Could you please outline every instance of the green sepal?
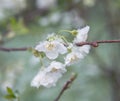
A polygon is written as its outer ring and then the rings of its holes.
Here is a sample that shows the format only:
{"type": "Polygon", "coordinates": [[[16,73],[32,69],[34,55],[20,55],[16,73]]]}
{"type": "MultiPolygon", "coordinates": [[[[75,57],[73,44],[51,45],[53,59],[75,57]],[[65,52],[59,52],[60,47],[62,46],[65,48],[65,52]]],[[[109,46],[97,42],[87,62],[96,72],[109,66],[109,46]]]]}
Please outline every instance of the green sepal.
{"type": "Polygon", "coordinates": [[[55,39],[55,37],[50,37],[46,40],[49,41],[54,41],[55,39]]]}
{"type": "Polygon", "coordinates": [[[42,58],[46,57],[45,56],[44,52],[40,52],[36,50],[33,50],[33,52],[34,56],[42,58]]]}
{"type": "Polygon", "coordinates": [[[69,54],[71,52],[73,51],[69,48],[67,49],[69,54]]]}
{"type": "Polygon", "coordinates": [[[9,94],[4,96],[5,98],[10,100],[11,99],[16,99],[16,96],[14,95],[9,94]]]}
{"type": "Polygon", "coordinates": [[[7,93],[9,93],[4,96],[5,98],[10,100],[11,99],[16,99],[17,98],[13,91],[10,87],[7,87],[7,93]]]}
{"type": "Polygon", "coordinates": [[[59,34],[61,32],[67,32],[75,36],[78,34],[77,30],[71,30],[73,31],[65,30],[61,30],[60,32],[59,30],[59,34]]]}
{"type": "Polygon", "coordinates": [[[7,90],[8,94],[14,95],[12,94],[14,94],[11,88],[9,87],[7,87],[7,90]]]}
{"type": "Polygon", "coordinates": [[[39,57],[40,54],[39,53],[37,50],[33,50],[33,52],[34,56],[39,57]]]}
{"type": "Polygon", "coordinates": [[[78,34],[77,30],[72,30],[74,31],[70,31],[71,34],[75,36],[78,34]]]}
{"type": "Polygon", "coordinates": [[[43,58],[45,57],[45,53],[44,52],[40,52],[40,57],[43,58]]]}

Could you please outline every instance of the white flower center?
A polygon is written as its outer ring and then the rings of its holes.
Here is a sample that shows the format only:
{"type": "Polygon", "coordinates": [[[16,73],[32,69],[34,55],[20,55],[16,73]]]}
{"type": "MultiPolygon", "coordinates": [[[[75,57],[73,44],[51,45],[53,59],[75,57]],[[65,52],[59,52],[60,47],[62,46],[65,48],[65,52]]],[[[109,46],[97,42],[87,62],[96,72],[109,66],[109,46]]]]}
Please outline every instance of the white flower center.
{"type": "Polygon", "coordinates": [[[75,55],[74,56],[70,58],[70,62],[73,62],[79,58],[75,55]]]}

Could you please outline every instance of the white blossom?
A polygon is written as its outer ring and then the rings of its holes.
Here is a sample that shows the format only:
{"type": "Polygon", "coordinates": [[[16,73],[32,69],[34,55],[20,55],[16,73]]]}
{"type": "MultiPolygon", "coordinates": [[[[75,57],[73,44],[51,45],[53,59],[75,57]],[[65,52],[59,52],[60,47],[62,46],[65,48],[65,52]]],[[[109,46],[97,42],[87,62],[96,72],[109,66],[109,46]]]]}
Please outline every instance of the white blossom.
{"type": "Polygon", "coordinates": [[[80,53],[77,47],[73,46],[71,52],[68,54],[67,55],[65,59],[65,65],[69,66],[70,65],[71,65],[77,62],[78,60],[83,58],[84,57],[83,54],[80,53]]]}
{"type": "Polygon", "coordinates": [[[71,52],[68,54],[67,55],[65,59],[65,65],[67,65],[68,66],[73,64],[84,58],[89,52],[90,48],[90,45],[79,46],[79,47],[75,45],[77,42],[85,42],[87,39],[89,28],[89,26],[87,26],[81,29],[78,29],[77,32],[78,32],[73,42],[73,46],[71,48],[71,52]]]}
{"type": "Polygon", "coordinates": [[[80,47],[75,46],[73,47],[71,52],[68,54],[67,55],[65,59],[65,65],[67,65],[68,66],[73,64],[77,62],[82,59],[89,53],[90,47],[89,45],[85,45],[80,47]]]}
{"type": "Polygon", "coordinates": [[[67,48],[62,44],[64,43],[62,43],[57,40],[52,40],[54,41],[47,41],[41,42],[35,47],[35,51],[36,50],[40,52],[44,52],[49,59],[56,59],[57,58],[59,54],[65,54],[67,52],[67,48]]]}
{"type": "Polygon", "coordinates": [[[85,46],[78,47],[78,49],[79,53],[83,54],[85,57],[89,52],[91,47],[89,46],[91,45],[83,45],[85,46]]]}
{"type": "MultiPolygon", "coordinates": [[[[68,66],[78,61],[80,56],[79,55],[78,53],[72,52],[68,54],[65,59],[65,64],[68,66]]],[[[81,55],[81,57],[82,57],[82,56],[81,55]]]]}
{"type": "Polygon", "coordinates": [[[90,27],[88,26],[85,27],[81,29],[78,29],[77,32],[77,34],[73,42],[75,43],[80,42],[85,42],[87,40],[88,34],[90,27]]]}
{"type": "Polygon", "coordinates": [[[59,62],[54,61],[50,64],[51,65],[45,68],[40,70],[39,72],[32,81],[31,84],[31,86],[39,88],[41,86],[43,86],[49,88],[55,86],[59,78],[60,79],[62,77],[63,73],[65,73],[66,72],[65,65],[63,65],[63,64],[59,62]]]}
{"type": "Polygon", "coordinates": [[[64,67],[69,66],[79,61],[85,57],[89,52],[90,48],[90,45],[76,46],[76,43],[81,42],[85,42],[87,39],[89,28],[89,26],[87,26],[85,27],[77,30],[77,34],[73,41],[73,43],[67,42],[67,45],[65,47],[64,42],[66,42],[62,37],[62,35],[60,38],[60,36],[53,33],[49,35],[48,36],[45,41],[39,43],[35,48],[38,52],[44,52],[47,58],[48,57],[50,59],[56,59],[59,55],[60,54],[64,54],[68,52],[69,52],[64,59],[65,59],[65,63],[63,64],[59,62],[54,61],[47,67],[41,68],[37,75],[34,78],[31,83],[31,86],[39,88],[41,86],[43,86],[49,88],[55,86],[57,82],[67,70],[66,69],[66,68],[64,67]]]}

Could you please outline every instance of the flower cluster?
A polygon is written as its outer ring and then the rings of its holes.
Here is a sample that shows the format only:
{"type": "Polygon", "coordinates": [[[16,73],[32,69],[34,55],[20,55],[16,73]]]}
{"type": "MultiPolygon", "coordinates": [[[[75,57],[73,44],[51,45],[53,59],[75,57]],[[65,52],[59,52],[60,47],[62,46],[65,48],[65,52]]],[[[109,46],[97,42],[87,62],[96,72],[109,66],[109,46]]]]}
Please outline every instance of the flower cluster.
{"type": "Polygon", "coordinates": [[[90,47],[89,45],[80,46],[76,46],[76,43],[81,42],[85,42],[87,39],[89,28],[89,26],[84,27],[84,28],[72,31],[68,31],[72,34],[75,35],[73,42],[69,42],[62,36],[55,34],[54,33],[48,36],[45,41],[40,42],[37,46],[36,44],[35,51],[40,54],[36,54],[39,55],[40,55],[40,58],[43,53],[45,55],[42,58],[45,56],[50,60],[52,61],[49,66],[42,66],[42,67],[38,73],[32,81],[30,85],[39,88],[41,86],[47,87],[48,88],[56,85],[57,82],[67,70],[66,71],[66,67],[71,65],[81,60],[82,59],[89,53],[90,47]],[[60,54],[64,55],[64,61],[66,62],[62,63],[55,60],[55,59],[59,57],[60,54]]]}
{"type": "Polygon", "coordinates": [[[35,77],[31,83],[31,86],[35,86],[35,87],[39,88],[39,86],[42,86],[40,85],[47,87],[48,88],[56,85],[56,83],[58,80],[58,79],[62,77],[62,74],[66,72],[65,65],[59,62],[54,61],[50,64],[51,65],[45,68],[41,68],[38,74],[37,73],[37,77],[36,75],[35,77]]]}
{"type": "Polygon", "coordinates": [[[54,34],[53,34],[47,38],[48,40],[49,41],[44,41],[39,43],[35,48],[35,50],[39,51],[40,52],[44,52],[49,59],[56,59],[57,58],[59,54],[65,54],[67,51],[67,49],[64,45],[61,39],[59,38],[57,37],[59,36],[54,36],[54,34]]]}

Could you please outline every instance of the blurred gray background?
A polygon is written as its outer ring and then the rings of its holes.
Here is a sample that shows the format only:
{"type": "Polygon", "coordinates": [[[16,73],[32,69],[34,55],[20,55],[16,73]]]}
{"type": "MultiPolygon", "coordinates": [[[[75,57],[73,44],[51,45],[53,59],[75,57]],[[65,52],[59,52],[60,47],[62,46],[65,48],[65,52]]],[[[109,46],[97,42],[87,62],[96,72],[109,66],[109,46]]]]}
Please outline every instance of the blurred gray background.
{"type": "MultiPolygon", "coordinates": [[[[66,29],[71,30],[80,28],[86,25],[90,25],[90,30],[88,38],[88,41],[117,39],[120,39],[120,0],[0,0],[0,46],[7,47],[14,47],[16,48],[30,46],[34,47],[38,42],[44,40],[46,36],[50,33],[55,32],[66,29]]],[[[77,78],[72,85],[63,95],[60,99],[60,101],[120,101],[120,44],[118,43],[114,44],[102,44],[97,48],[92,48],[89,54],[79,63],[70,67],[67,73],[61,78],[56,87],[50,88],[48,89],[41,86],[39,90],[30,86],[30,82],[37,73],[40,67],[40,63],[38,61],[33,55],[32,53],[28,52],[11,52],[9,53],[0,51],[0,101],[8,101],[3,97],[7,92],[5,87],[11,87],[15,91],[19,92],[20,101],[52,101],[56,98],[60,91],[64,83],[70,78],[71,72],[75,72],[79,74],[77,78]]],[[[66,37],[70,38],[72,37],[65,33],[66,37]]]]}

